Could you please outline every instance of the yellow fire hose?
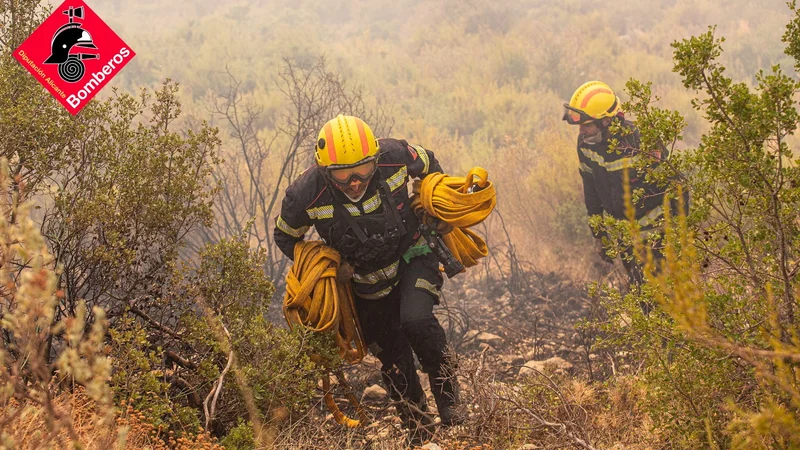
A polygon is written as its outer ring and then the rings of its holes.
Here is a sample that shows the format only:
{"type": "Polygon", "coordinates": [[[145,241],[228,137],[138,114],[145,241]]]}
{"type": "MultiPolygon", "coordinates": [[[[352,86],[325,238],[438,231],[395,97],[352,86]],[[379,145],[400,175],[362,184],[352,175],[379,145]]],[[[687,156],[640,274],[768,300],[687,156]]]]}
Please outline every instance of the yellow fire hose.
{"type": "MultiPolygon", "coordinates": [[[[366,353],[362,332],[356,311],[351,283],[337,283],[336,274],[341,258],[338,252],[319,241],[299,241],[294,248],[294,263],[286,277],[287,289],[283,307],[284,315],[290,327],[299,326],[317,332],[333,331],[341,357],[350,363],[359,363],[366,353]]],[[[455,256],[466,267],[475,266],[478,259],[488,254],[487,245],[482,238],[467,228],[480,223],[487,218],[496,205],[496,193],[485,169],[475,167],[469,171],[466,177],[451,177],[445,174],[436,173],[428,175],[422,182],[414,181],[414,192],[419,194],[412,203],[412,207],[419,216],[423,210],[453,228],[451,232],[443,235],[442,239],[455,256]]],[[[339,384],[345,386],[347,399],[356,410],[361,420],[349,418],[337,407],[330,389],[330,376],[323,377],[324,401],[338,423],[351,428],[359,427],[367,420],[366,415],[345,380],[340,370],[336,374],[339,384]]]]}
{"type": "Polygon", "coordinates": [[[496,206],[496,192],[492,183],[488,181],[488,171],[479,167],[473,167],[465,177],[453,177],[439,173],[430,174],[422,180],[414,182],[413,191],[418,194],[411,205],[419,217],[423,209],[429,216],[436,217],[454,229],[450,232],[442,235],[442,239],[453,254],[466,268],[476,265],[478,259],[488,255],[488,248],[485,242],[480,236],[468,229],[484,221],[496,206]]]}
{"type": "MultiPolygon", "coordinates": [[[[287,290],[283,306],[284,315],[290,327],[299,326],[315,332],[326,332],[332,330],[342,358],[350,363],[359,363],[366,353],[366,348],[354,303],[352,289],[349,283],[337,283],[336,274],[340,261],[340,254],[320,241],[301,241],[296,244],[294,251],[294,263],[286,278],[287,290]]],[[[324,401],[339,424],[352,428],[361,426],[362,422],[366,422],[366,415],[354,395],[346,384],[343,374],[336,372],[338,380],[348,391],[346,396],[357,412],[361,420],[351,419],[341,412],[331,394],[329,375],[323,376],[324,401]]],[[[319,358],[312,355],[312,359],[318,362],[319,358]]]]}

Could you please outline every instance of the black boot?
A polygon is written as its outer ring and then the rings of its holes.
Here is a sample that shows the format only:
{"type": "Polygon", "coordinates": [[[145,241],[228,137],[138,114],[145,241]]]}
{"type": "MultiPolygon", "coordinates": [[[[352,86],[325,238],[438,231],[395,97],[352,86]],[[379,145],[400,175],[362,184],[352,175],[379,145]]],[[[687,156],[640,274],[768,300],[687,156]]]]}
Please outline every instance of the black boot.
{"type": "Polygon", "coordinates": [[[390,367],[383,366],[382,376],[390,397],[395,403],[396,408],[404,426],[408,431],[407,444],[410,446],[421,445],[426,441],[431,439],[433,435],[433,420],[428,412],[428,408],[424,393],[410,353],[402,358],[395,364],[390,367]]]}
{"type": "Polygon", "coordinates": [[[398,412],[403,422],[404,427],[408,430],[407,443],[408,446],[421,446],[426,441],[432,440],[434,423],[428,411],[427,403],[423,397],[419,403],[409,400],[398,402],[397,407],[398,412]]]}
{"type": "MultiPolygon", "coordinates": [[[[448,362],[444,362],[437,371],[428,374],[432,393],[435,399],[441,422],[441,425],[445,427],[458,425],[464,422],[466,418],[460,403],[456,376],[453,372],[452,366],[448,362]]],[[[444,361],[448,361],[447,357],[444,361]]]]}
{"type": "Polygon", "coordinates": [[[464,413],[459,414],[459,401],[456,387],[454,358],[448,352],[445,332],[436,318],[432,316],[403,323],[403,331],[408,337],[412,347],[421,362],[424,372],[428,373],[431,388],[443,426],[450,426],[464,422],[464,413]]]}

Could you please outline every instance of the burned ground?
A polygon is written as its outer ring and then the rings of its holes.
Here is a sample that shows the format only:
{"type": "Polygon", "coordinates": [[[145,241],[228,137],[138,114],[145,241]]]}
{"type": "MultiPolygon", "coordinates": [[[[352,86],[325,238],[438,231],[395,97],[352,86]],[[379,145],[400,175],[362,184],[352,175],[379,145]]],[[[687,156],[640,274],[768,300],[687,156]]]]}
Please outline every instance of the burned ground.
{"type": "MultiPolygon", "coordinates": [[[[602,309],[597,298],[591,298],[586,283],[568,279],[554,272],[542,273],[527,271],[524,283],[514,282],[516,292],[511,292],[508,278],[478,280],[465,278],[446,281],[441,304],[434,311],[446,330],[450,344],[454,348],[459,360],[459,382],[465,406],[470,412],[470,426],[438,431],[434,442],[444,448],[491,448],[497,437],[483,436],[480,430],[493,415],[509,417],[515,414],[498,406],[487,413],[487,387],[499,389],[524,389],[531,378],[541,377],[580,380],[588,384],[600,382],[612,373],[612,353],[594,348],[598,335],[595,327],[580,326],[584,322],[602,320],[602,309]]],[[[363,429],[348,431],[338,425],[320,401],[307,417],[297,422],[309,425],[320,421],[327,437],[338,436],[336,445],[342,448],[369,448],[380,449],[401,448],[404,432],[381,385],[379,360],[368,354],[363,363],[348,367],[345,372],[349,383],[373,420],[363,429]]],[[[429,408],[435,413],[435,402],[430,394],[427,375],[418,372],[428,395],[429,408]]],[[[341,395],[336,398],[343,411],[354,412],[341,395]]],[[[300,445],[296,439],[286,440],[286,445],[300,445]]],[[[563,433],[566,444],[570,439],[568,430],[563,433]]]]}

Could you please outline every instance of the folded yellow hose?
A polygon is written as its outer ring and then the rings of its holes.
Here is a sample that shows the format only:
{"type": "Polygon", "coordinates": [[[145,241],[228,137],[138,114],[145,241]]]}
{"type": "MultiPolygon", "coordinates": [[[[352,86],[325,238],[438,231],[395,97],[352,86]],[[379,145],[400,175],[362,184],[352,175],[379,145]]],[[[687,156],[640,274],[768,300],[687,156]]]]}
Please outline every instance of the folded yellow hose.
{"type": "Polygon", "coordinates": [[[411,205],[419,216],[422,210],[431,216],[439,219],[454,228],[452,232],[442,235],[442,239],[457,259],[466,267],[471,267],[477,264],[477,260],[488,255],[488,249],[484,239],[467,228],[477,225],[487,218],[496,205],[496,192],[492,183],[488,181],[488,171],[479,167],[473,167],[465,177],[453,177],[439,173],[430,174],[422,180],[415,182],[414,191],[419,193],[411,205]]]}
{"type": "MultiPolygon", "coordinates": [[[[286,277],[287,289],[282,311],[291,329],[298,326],[317,332],[333,331],[342,358],[351,363],[359,363],[366,353],[366,347],[354,304],[352,288],[349,283],[336,283],[336,273],[341,259],[338,252],[319,241],[300,241],[294,247],[294,263],[286,277]]],[[[362,420],[354,420],[342,413],[334,401],[330,388],[330,383],[327,375],[323,378],[324,400],[337,422],[351,428],[359,427],[366,418],[357,400],[350,392],[347,396],[349,401],[355,408],[362,420]]],[[[344,377],[339,373],[339,384],[344,384],[344,377]]]]}

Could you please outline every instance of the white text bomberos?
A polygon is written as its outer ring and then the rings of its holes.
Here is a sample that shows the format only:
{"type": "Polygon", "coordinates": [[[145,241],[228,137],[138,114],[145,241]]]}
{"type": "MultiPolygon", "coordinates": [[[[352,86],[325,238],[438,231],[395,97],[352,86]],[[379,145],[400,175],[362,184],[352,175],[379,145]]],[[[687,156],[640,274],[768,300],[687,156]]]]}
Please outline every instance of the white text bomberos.
{"type": "Polygon", "coordinates": [[[103,66],[102,70],[91,74],[91,79],[75,94],[70,95],[67,97],[67,101],[72,108],[77,108],[100,83],[105,80],[106,76],[111,75],[116,65],[120,64],[130,55],[130,51],[126,47],[122,47],[117,54],[113,56],[111,60],[107,64],[103,66]]]}

